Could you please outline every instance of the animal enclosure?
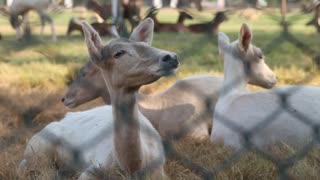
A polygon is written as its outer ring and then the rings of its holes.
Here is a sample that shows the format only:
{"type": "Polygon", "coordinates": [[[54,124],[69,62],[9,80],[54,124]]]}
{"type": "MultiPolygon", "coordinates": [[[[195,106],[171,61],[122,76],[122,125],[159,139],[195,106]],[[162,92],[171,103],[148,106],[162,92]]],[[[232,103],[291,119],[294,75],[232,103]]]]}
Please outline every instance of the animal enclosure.
{"type": "MultiPolygon", "coordinates": [[[[51,122],[61,120],[67,112],[74,112],[86,110],[106,104],[99,98],[72,109],[65,107],[61,100],[71,83],[78,77],[88,75],[89,71],[82,71],[78,74],[79,70],[89,59],[82,34],[74,32],[71,36],[66,36],[69,20],[73,17],[79,17],[80,13],[66,10],[61,13],[53,13],[52,17],[56,26],[57,42],[50,41],[51,35],[49,29],[45,29],[43,40],[39,37],[40,21],[36,14],[31,13],[29,18],[33,37],[30,41],[15,41],[15,33],[5,16],[0,16],[0,30],[2,37],[0,43],[0,161],[6,163],[0,163],[0,179],[18,179],[17,170],[27,144],[31,137],[51,122]]],[[[317,179],[320,175],[320,154],[319,145],[320,137],[319,130],[320,124],[312,124],[302,111],[293,115],[305,126],[310,128],[314,137],[298,146],[293,146],[282,142],[263,149],[255,147],[250,141],[253,136],[275,118],[275,113],[271,112],[264,124],[255,128],[252,132],[243,132],[240,124],[228,124],[232,129],[242,135],[246,144],[238,150],[225,146],[223,142],[211,143],[209,137],[196,141],[188,137],[178,140],[180,134],[176,136],[162,139],[166,155],[165,172],[169,179],[274,179],[317,179]]],[[[316,57],[320,55],[320,35],[314,27],[305,25],[310,19],[310,15],[299,12],[291,12],[287,13],[288,26],[279,26],[281,17],[278,9],[269,9],[257,12],[258,19],[247,19],[242,16],[243,8],[227,14],[228,19],[221,24],[218,30],[228,35],[232,41],[238,39],[240,27],[244,21],[250,26],[253,33],[252,43],[261,49],[264,53],[265,62],[277,76],[278,80],[277,87],[292,85],[301,85],[320,86],[320,77],[317,65],[316,57]]],[[[186,78],[199,75],[223,76],[224,64],[223,56],[219,56],[218,39],[215,35],[209,39],[206,33],[178,32],[154,32],[152,46],[176,53],[180,62],[179,71],[174,75],[163,78],[154,83],[142,87],[140,92],[146,95],[158,94],[175,85],[176,81],[186,78]]],[[[45,165],[35,161],[36,168],[23,175],[22,179],[51,179],[55,178],[72,179],[78,178],[80,174],[68,171],[68,168],[57,167],[51,162],[41,162],[45,165]]],[[[185,25],[197,24],[212,21],[214,12],[205,9],[201,12],[190,10],[194,19],[185,19],[185,25]]],[[[176,23],[179,15],[178,11],[171,9],[161,9],[157,15],[158,20],[165,23],[176,23]]],[[[125,179],[123,171],[118,169],[108,169],[96,174],[103,179],[125,179]]],[[[206,93],[213,85],[196,81],[193,91],[200,92],[201,97],[206,97],[206,93]],[[202,90],[196,88],[205,86],[202,90]]],[[[284,101],[279,101],[279,112],[286,111],[290,104],[290,96],[284,101]]],[[[255,92],[264,90],[255,86],[249,85],[249,89],[255,92]]],[[[111,37],[102,37],[104,45],[110,41],[111,37]]],[[[88,20],[93,13],[87,12],[82,16],[88,20]]],[[[187,97],[178,93],[174,98],[187,97]]],[[[82,148],[93,146],[92,144],[85,144],[82,148]]],[[[205,106],[210,106],[210,102],[205,101],[205,106]]],[[[180,82],[182,88],[189,87],[180,82]]],[[[319,101],[319,97],[314,97],[314,101],[319,101]]],[[[299,93],[299,89],[290,93],[299,93]]],[[[82,150],[75,148],[75,153],[82,150]]],[[[191,91],[187,88],[186,93],[191,91]]],[[[173,111],[178,111],[179,107],[173,111]]]]}

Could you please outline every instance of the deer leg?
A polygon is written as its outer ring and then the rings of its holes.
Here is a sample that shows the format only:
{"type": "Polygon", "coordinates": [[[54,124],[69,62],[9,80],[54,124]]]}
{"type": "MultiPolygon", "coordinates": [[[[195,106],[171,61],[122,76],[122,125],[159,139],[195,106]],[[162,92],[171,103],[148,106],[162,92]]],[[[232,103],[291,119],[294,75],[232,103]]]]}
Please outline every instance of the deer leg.
{"type": "Polygon", "coordinates": [[[41,39],[43,39],[44,33],[45,23],[45,19],[44,15],[41,14],[40,16],[41,24],[40,35],[41,39]]]}
{"type": "Polygon", "coordinates": [[[48,21],[51,25],[52,40],[54,41],[58,40],[57,39],[55,31],[54,23],[52,19],[48,14],[44,12],[40,12],[41,22],[42,27],[41,28],[41,35],[43,38],[43,34],[45,26],[45,22],[48,21]]]}
{"type": "Polygon", "coordinates": [[[118,37],[119,37],[119,35],[117,31],[116,27],[117,19],[119,18],[118,14],[119,16],[118,9],[119,9],[118,6],[119,8],[118,0],[112,0],[112,11],[113,25],[111,27],[111,32],[113,36],[118,37]]]}
{"type": "Polygon", "coordinates": [[[29,21],[29,17],[28,14],[25,14],[23,17],[23,22],[25,23],[26,27],[30,27],[29,21]]]}
{"type": "Polygon", "coordinates": [[[163,0],[153,0],[153,6],[157,8],[161,8],[163,6],[162,1],[163,0]]]}
{"type": "Polygon", "coordinates": [[[21,40],[23,37],[23,33],[22,29],[24,25],[24,23],[28,23],[28,17],[27,14],[23,15],[23,19],[21,23],[20,22],[16,28],[16,38],[17,40],[21,40]]]}
{"type": "Polygon", "coordinates": [[[170,7],[172,8],[176,8],[178,4],[178,0],[171,0],[170,3],[170,7]]]}
{"type": "Polygon", "coordinates": [[[56,36],[54,23],[52,19],[48,14],[47,16],[46,16],[48,21],[50,22],[51,26],[52,39],[53,41],[57,41],[57,36],[56,36]]]}
{"type": "Polygon", "coordinates": [[[57,41],[57,36],[56,36],[54,23],[51,17],[48,16],[48,18],[51,20],[49,20],[51,25],[52,39],[53,41],[57,41]]]}
{"type": "Polygon", "coordinates": [[[29,18],[28,14],[25,14],[23,17],[24,31],[24,38],[29,39],[31,38],[31,31],[29,22],[29,18]]]}
{"type": "Polygon", "coordinates": [[[198,10],[198,11],[202,11],[202,7],[201,2],[203,0],[194,0],[195,5],[198,10]]]}
{"type": "Polygon", "coordinates": [[[22,34],[21,25],[17,27],[16,30],[16,38],[17,40],[21,40],[22,36],[22,34]]]}

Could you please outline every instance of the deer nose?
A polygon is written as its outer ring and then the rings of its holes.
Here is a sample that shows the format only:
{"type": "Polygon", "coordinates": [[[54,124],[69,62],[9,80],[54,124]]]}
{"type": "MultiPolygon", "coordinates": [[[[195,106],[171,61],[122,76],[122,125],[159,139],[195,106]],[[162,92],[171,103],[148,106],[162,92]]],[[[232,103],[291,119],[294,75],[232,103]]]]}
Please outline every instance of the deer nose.
{"type": "Polygon", "coordinates": [[[176,54],[167,54],[161,58],[160,61],[168,66],[170,66],[172,68],[177,68],[179,64],[179,62],[176,54]]]}
{"type": "Polygon", "coordinates": [[[278,81],[278,77],[275,75],[273,78],[273,83],[272,81],[274,87],[275,83],[276,85],[278,81]]]}
{"type": "Polygon", "coordinates": [[[61,102],[64,102],[65,100],[64,96],[61,100],[61,102]]]}
{"type": "Polygon", "coordinates": [[[274,75],[270,77],[270,80],[267,84],[266,88],[268,89],[272,88],[277,84],[278,80],[277,76],[274,75]]]}

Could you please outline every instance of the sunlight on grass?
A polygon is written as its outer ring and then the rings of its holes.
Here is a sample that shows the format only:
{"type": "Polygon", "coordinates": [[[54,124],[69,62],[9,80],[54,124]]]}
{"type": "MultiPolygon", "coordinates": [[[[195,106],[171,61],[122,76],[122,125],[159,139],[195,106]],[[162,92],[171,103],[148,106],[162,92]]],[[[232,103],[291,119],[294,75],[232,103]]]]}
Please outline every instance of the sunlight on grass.
{"type": "Polygon", "coordinates": [[[33,63],[27,64],[20,66],[11,65],[3,63],[0,63],[0,76],[2,77],[0,80],[0,85],[8,87],[13,86],[21,87],[26,88],[34,88],[38,86],[45,88],[63,87],[65,83],[64,77],[67,73],[68,67],[64,65],[61,65],[49,63],[33,63]]]}
{"type": "MultiPolygon", "coordinates": [[[[37,86],[54,88],[58,89],[64,87],[72,68],[66,68],[73,64],[82,65],[88,58],[87,51],[84,44],[83,39],[80,34],[76,34],[69,37],[64,36],[70,18],[82,15],[78,13],[67,12],[65,13],[52,13],[57,25],[57,31],[59,39],[56,43],[50,41],[50,31],[47,27],[44,40],[39,39],[39,17],[34,13],[31,14],[31,23],[37,25],[33,29],[33,33],[34,37],[31,43],[23,42],[16,42],[14,38],[14,31],[9,25],[7,19],[0,17],[0,30],[5,38],[0,43],[0,49],[1,85],[12,86],[20,86],[26,88],[32,88],[37,86]]],[[[181,64],[179,71],[174,77],[164,78],[158,82],[145,87],[143,91],[150,92],[155,92],[165,88],[177,80],[181,78],[198,74],[205,74],[222,75],[223,67],[223,59],[218,55],[218,51],[216,39],[208,39],[206,35],[201,34],[181,33],[158,33],[154,35],[154,46],[175,52],[178,54],[181,64]]],[[[303,52],[302,50],[287,42],[283,42],[273,49],[266,56],[267,63],[274,69],[280,79],[280,84],[282,85],[295,83],[307,76],[313,67],[312,56],[303,52]]],[[[221,25],[220,30],[226,32],[232,40],[236,39],[238,35],[238,30],[242,22],[246,22],[252,27],[254,34],[253,43],[264,49],[272,40],[280,35],[281,29],[277,21],[280,17],[277,10],[273,10],[267,14],[260,14],[258,20],[247,20],[242,17],[240,12],[234,12],[228,13],[229,20],[221,25]]],[[[293,25],[291,29],[296,38],[309,45],[315,51],[319,52],[319,36],[312,27],[305,27],[305,22],[309,20],[309,16],[303,15],[296,20],[298,21],[292,21],[293,25]]],[[[201,13],[194,10],[189,10],[195,19],[185,22],[188,24],[212,20],[214,12],[209,11],[201,13]]],[[[169,8],[159,10],[159,20],[166,22],[175,22],[178,16],[178,12],[169,8]]],[[[315,85],[319,85],[318,75],[309,83],[315,85]]],[[[294,17],[298,14],[291,13],[287,17],[294,17]]],[[[110,38],[103,38],[106,43],[110,38]]],[[[87,17],[93,13],[86,13],[87,17]]]]}

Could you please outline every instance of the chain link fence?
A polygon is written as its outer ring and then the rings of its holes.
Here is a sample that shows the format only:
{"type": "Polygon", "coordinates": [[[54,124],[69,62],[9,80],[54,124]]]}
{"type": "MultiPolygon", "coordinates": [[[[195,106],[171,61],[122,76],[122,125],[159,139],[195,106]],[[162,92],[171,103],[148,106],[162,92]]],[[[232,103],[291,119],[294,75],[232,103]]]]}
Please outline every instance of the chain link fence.
{"type": "MultiPolygon", "coordinates": [[[[203,166],[186,155],[179,152],[175,147],[175,143],[185,135],[188,131],[193,129],[193,126],[185,127],[185,130],[171,136],[162,139],[163,144],[167,160],[174,160],[182,166],[197,175],[201,179],[216,179],[219,173],[231,167],[248,152],[254,152],[260,157],[270,162],[274,165],[278,172],[277,177],[280,179],[295,179],[289,175],[288,170],[292,167],[300,160],[304,158],[314,147],[318,147],[320,140],[320,128],[319,119],[312,119],[302,112],[297,111],[291,112],[290,97],[299,91],[299,87],[287,92],[278,94],[278,103],[282,107],[271,113],[265,119],[249,130],[243,128],[241,124],[236,124],[232,121],[226,118],[221,114],[216,114],[224,125],[236,132],[243,141],[243,145],[241,149],[234,151],[231,156],[222,160],[216,165],[209,168],[203,166]],[[290,114],[312,130],[312,138],[307,143],[293,154],[283,159],[278,159],[271,154],[259,148],[253,143],[253,139],[256,133],[260,131],[271,123],[282,113],[290,113],[290,114]]],[[[21,120],[24,125],[20,128],[15,129],[2,140],[0,147],[0,152],[4,152],[17,142],[28,133],[28,128],[37,128],[37,124],[33,122],[40,114],[55,105],[60,94],[54,94],[44,98],[37,103],[26,108],[22,108],[19,102],[13,102],[5,93],[0,96],[0,107],[9,111],[21,120]]],[[[290,32],[290,27],[300,16],[291,16],[287,21],[280,24],[282,31],[271,40],[269,44],[262,48],[267,56],[275,48],[285,42],[290,43],[303,51],[307,56],[311,57],[314,61],[315,66],[318,66],[320,54],[319,47],[311,47],[298,39],[290,32]]],[[[76,147],[66,141],[62,142],[58,134],[49,131],[45,131],[43,138],[57,146],[63,144],[63,146],[71,152],[73,156],[71,166],[77,168],[82,169],[78,166],[83,160],[82,153],[91,148],[106,138],[110,138],[113,132],[110,128],[106,128],[89,141],[76,147]]],[[[161,160],[156,160],[146,166],[146,168],[136,173],[131,179],[143,179],[161,164],[161,160]]],[[[298,84],[305,84],[311,81],[318,72],[317,69],[308,75],[305,79],[301,80],[298,84]]],[[[209,111],[199,115],[194,119],[204,119],[199,117],[213,112],[209,111]]],[[[141,133],[149,133],[147,128],[141,127],[141,133]]],[[[58,174],[55,178],[60,179],[64,179],[63,174],[58,174]]],[[[203,122],[196,122],[192,125],[196,126],[203,122]]],[[[268,15],[276,20],[278,19],[271,14],[268,15]]],[[[190,49],[185,49],[186,54],[190,49]]],[[[55,116],[60,117],[61,113],[55,116]]],[[[110,178],[103,175],[103,178],[110,178]]],[[[319,100],[315,96],[315,101],[319,100]]],[[[209,101],[207,106],[211,106],[209,101]]],[[[150,139],[154,138],[150,134],[150,139]]],[[[237,79],[234,83],[238,83],[237,79]]]]}

